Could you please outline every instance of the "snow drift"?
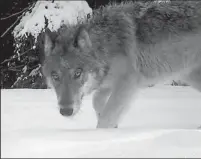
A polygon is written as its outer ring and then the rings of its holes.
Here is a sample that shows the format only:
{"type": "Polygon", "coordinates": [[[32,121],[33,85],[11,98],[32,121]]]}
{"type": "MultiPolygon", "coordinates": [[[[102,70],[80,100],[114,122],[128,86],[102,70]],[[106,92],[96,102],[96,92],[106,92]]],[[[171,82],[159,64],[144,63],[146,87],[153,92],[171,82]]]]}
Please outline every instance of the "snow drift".
{"type": "Polygon", "coordinates": [[[201,157],[201,129],[197,129],[201,124],[201,94],[189,87],[157,86],[141,91],[135,104],[127,114],[120,124],[119,129],[95,129],[97,121],[91,103],[91,96],[86,97],[83,102],[83,106],[78,115],[73,118],[66,118],[60,115],[57,107],[57,103],[55,93],[51,90],[31,90],[27,89],[21,90],[1,90],[2,99],[1,108],[1,122],[2,126],[1,131],[1,153],[2,157],[183,157],[201,157]]]}

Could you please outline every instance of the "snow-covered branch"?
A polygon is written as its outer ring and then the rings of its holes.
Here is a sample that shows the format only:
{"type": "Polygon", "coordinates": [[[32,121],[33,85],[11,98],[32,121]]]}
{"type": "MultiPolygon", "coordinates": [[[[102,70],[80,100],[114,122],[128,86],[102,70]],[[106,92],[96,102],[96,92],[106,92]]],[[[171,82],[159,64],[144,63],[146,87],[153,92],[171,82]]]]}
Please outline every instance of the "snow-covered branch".
{"type": "Polygon", "coordinates": [[[86,1],[54,1],[54,3],[51,2],[53,1],[37,1],[34,8],[33,8],[31,13],[27,12],[23,18],[22,18],[20,23],[15,28],[13,32],[13,34],[15,38],[19,38],[24,37],[26,33],[31,35],[37,39],[38,35],[42,32],[45,27],[45,21],[44,17],[46,17],[47,18],[49,23],[47,27],[52,31],[57,31],[62,25],[67,24],[73,24],[77,23],[77,20],[85,19],[87,18],[87,14],[91,14],[92,13],[92,9],[91,9],[86,1]]]}
{"type": "MultiPolygon", "coordinates": [[[[10,27],[1,35],[1,38],[3,38],[15,25],[24,15],[23,13],[22,15],[20,15],[10,27]]],[[[1,18],[1,20],[4,20],[17,15],[26,11],[29,11],[31,8],[32,10],[32,8],[35,4],[34,2],[32,5],[28,7],[17,13],[16,13],[4,18],[1,18]]]]}

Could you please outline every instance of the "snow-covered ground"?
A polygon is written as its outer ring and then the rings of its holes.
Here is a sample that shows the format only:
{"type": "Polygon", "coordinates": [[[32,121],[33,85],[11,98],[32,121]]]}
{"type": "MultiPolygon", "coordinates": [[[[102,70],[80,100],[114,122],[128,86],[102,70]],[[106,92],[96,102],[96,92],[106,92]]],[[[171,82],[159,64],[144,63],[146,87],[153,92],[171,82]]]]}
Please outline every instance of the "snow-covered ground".
{"type": "Polygon", "coordinates": [[[90,96],[85,98],[82,109],[78,115],[70,119],[62,117],[57,110],[55,93],[51,90],[32,90],[28,89],[18,90],[1,90],[1,156],[4,157],[201,157],[201,129],[197,129],[201,124],[201,94],[189,87],[155,86],[157,87],[148,88],[140,92],[136,103],[126,115],[118,129],[95,129],[96,125],[96,121],[95,114],[91,105],[90,96]]]}

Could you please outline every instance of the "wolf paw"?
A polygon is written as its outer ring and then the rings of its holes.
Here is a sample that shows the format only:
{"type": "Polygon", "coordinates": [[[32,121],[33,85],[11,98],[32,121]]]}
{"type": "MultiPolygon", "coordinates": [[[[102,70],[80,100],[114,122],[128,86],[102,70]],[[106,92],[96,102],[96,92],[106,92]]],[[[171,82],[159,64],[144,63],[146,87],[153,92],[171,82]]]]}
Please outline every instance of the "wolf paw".
{"type": "Polygon", "coordinates": [[[118,128],[118,125],[117,124],[113,124],[109,122],[103,121],[99,121],[97,125],[97,128],[118,128]]]}
{"type": "Polygon", "coordinates": [[[109,125],[105,126],[97,125],[96,129],[97,127],[97,129],[102,128],[113,128],[117,129],[118,127],[118,125],[114,126],[107,126],[109,125]]]}

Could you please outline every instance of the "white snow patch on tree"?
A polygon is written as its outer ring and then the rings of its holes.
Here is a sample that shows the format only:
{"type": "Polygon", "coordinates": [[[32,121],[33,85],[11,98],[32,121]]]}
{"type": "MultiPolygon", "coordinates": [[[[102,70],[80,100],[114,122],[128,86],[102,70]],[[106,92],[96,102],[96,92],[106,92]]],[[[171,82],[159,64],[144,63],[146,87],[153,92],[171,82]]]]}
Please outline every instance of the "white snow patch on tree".
{"type": "Polygon", "coordinates": [[[41,67],[40,63],[39,66],[37,68],[33,69],[29,75],[30,76],[36,76],[39,72],[41,67]]]}
{"type": "Polygon", "coordinates": [[[18,81],[22,80],[23,75],[19,76],[21,77],[17,77],[17,79],[11,87],[12,88],[16,85],[18,81]]]}
{"type": "Polygon", "coordinates": [[[23,36],[27,36],[27,34],[31,34],[33,36],[37,39],[37,37],[43,30],[45,26],[45,20],[44,15],[48,20],[48,25],[47,27],[52,31],[56,31],[60,28],[62,24],[76,24],[77,20],[80,19],[78,20],[86,19],[87,15],[92,13],[92,9],[91,9],[86,1],[56,1],[53,3],[50,1],[37,1],[31,13],[27,12],[20,22],[14,29],[13,34],[15,38],[22,38],[23,36]]]}
{"type": "Polygon", "coordinates": [[[24,74],[27,70],[27,65],[25,65],[22,70],[23,70],[23,72],[24,74]]]}

